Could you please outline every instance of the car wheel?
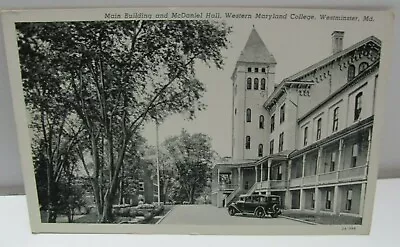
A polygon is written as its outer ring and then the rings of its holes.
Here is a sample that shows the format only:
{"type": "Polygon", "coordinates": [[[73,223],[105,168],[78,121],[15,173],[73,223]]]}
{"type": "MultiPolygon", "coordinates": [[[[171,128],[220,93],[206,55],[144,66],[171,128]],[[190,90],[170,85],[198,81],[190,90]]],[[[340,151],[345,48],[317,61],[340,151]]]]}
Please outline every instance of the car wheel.
{"type": "Polygon", "coordinates": [[[256,217],[260,218],[264,218],[265,217],[265,213],[263,209],[262,208],[258,208],[260,209],[257,209],[255,213],[256,217]]]}
{"type": "Polygon", "coordinates": [[[277,218],[278,217],[278,213],[272,213],[271,216],[273,218],[277,218]]]}
{"type": "Polygon", "coordinates": [[[236,210],[232,207],[231,206],[228,210],[229,215],[234,216],[236,214],[236,210]]]}

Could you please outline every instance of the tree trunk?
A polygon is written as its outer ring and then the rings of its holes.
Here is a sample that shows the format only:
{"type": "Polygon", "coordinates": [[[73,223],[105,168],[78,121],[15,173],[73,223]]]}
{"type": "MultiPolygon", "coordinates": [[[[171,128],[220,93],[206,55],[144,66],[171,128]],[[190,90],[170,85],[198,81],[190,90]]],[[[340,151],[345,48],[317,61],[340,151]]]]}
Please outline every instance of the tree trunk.
{"type": "Polygon", "coordinates": [[[47,223],[56,223],[57,214],[55,204],[55,183],[53,173],[53,165],[49,162],[47,162],[47,190],[48,204],[48,208],[47,223]]]}

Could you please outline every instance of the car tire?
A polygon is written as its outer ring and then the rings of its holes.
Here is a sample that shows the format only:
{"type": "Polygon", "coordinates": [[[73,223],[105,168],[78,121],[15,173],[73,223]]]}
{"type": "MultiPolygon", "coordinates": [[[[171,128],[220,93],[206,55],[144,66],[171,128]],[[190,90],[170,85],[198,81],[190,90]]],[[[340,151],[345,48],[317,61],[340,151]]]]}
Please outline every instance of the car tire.
{"type": "Polygon", "coordinates": [[[264,218],[265,217],[265,213],[263,209],[261,208],[260,208],[255,211],[255,216],[259,218],[264,218]]]}
{"type": "Polygon", "coordinates": [[[271,216],[273,218],[277,218],[278,217],[278,213],[272,213],[271,216]]]}
{"type": "Polygon", "coordinates": [[[236,210],[232,207],[231,206],[228,210],[228,212],[230,216],[234,216],[236,214],[236,210]]]}

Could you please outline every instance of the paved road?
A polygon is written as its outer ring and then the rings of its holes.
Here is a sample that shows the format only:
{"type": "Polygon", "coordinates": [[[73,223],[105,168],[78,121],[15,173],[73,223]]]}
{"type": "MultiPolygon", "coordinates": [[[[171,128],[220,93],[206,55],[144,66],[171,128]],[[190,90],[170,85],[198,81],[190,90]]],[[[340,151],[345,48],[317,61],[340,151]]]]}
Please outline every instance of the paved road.
{"type": "Polygon", "coordinates": [[[226,208],[218,208],[214,206],[210,205],[176,205],[172,210],[159,224],[177,224],[200,225],[236,225],[234,224],[243,225],[301,225],[305,223],[303,223],[280,217],[275,218],[266,217],[262,219],[254,217],[249,215],[245,216],[240,215],[232,216],[229,215],[226,208]]]}

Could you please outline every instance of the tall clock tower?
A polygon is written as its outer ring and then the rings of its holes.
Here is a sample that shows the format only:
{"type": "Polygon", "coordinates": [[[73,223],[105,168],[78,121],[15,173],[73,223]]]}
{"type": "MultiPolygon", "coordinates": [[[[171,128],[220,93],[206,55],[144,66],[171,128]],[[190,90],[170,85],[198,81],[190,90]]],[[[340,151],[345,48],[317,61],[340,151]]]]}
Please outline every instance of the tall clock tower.
{"type": "Polygon", "coordinates": [[[231,78],[233,82],[232,137],[232,158],[236,160],[248,160],[257,159],[268,154],[269,147],[268,138],[270,130],[270,117],[263,105],[266,100],[271,94],[275,87],[275,73],[276,61],[274,57],[268,50],[255,28],[253,27],[245,46],[240,55],[231,78]]]}

